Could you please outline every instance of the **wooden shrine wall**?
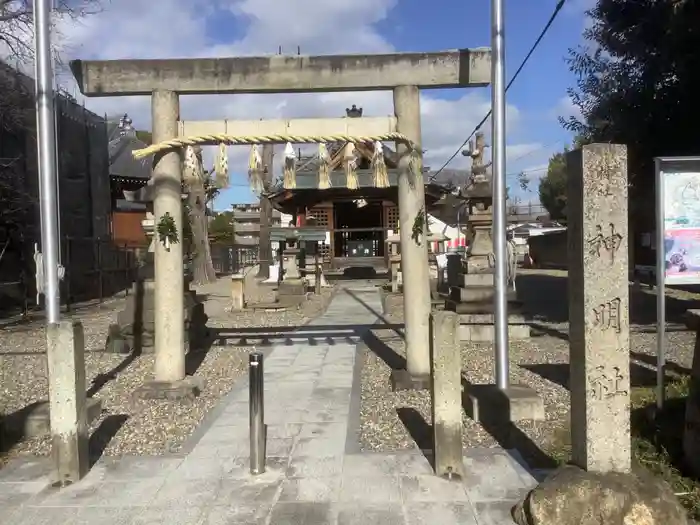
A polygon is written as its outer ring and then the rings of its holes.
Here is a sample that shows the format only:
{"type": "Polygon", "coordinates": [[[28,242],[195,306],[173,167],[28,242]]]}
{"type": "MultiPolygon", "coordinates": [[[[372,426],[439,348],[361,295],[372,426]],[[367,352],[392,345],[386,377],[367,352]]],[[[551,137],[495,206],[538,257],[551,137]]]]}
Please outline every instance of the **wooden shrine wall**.
{"type": "Polygon", "coordinates": [[[399,214],[398,207],[394,203],[385,201],[383,204],[384,209],[384,213],[383,222],[384,227],[390,230],[396,231],[398,227],[399,218],[399,214]]]}
{"type": "MultiPolygon", "coordinates": [[[[314,216],[316,219],[316,224],[329,230],[334,230],[334,224],[333,205],[331,201],[327,203],[322,203],[313,207],[308,210],[308,214],[314,216]]],[[[333,251],[333,236],[331,233],[330,238],[330,244],[323,244],[321,248],[321,255],[324,264],[330,264],[333,251]]]]}
{"type": "MultiPolygon", "coordinates": [[[[333,202],[323,202],[307,210],[307,214],[316,217],[316,225],[326,228],[331,231],[330,238],[330,244],[324,244],[321,250],[322,260],[325,265],[331,265],[335,248],[335,241],[333,231],[335,228],[333,202]]],[[[387,201],[382,202],[383,209],[382,224],[378,224],[377,227],[383,227],[388,230],[392,230],[396,232],[398,226],[399,218],[398,208],[393,202],[387,201]]],[[[384,250],[387,255],[389,250],[384,250]]]]}

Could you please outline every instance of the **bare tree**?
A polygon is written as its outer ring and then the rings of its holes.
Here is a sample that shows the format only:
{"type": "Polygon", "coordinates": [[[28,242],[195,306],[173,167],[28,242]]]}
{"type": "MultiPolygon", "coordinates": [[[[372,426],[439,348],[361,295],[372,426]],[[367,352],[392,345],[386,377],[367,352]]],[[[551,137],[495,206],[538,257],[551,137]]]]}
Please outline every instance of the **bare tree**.
{"type": "Polygon", "coordinates": [[[197,146],[194,151],[197,158],[197,169],[191,168],[192,172],[189,176],[183,177],[187,194],[187,205],[192,238],[192,263],[193,279],[196,284],[206,284],[216,280],[216,274],[212,261],[208,232],[207,205],[210,199],[211,173],[202,168],[202,149],[197,146]]]}
{"type": "MultiPolygon", "coordinates": [[[[33,12],[34,0],[0,0],[0,57],[11,64],[16,65],[27,65],[33,63],[34,56],[33,31],[33,12]]],[[[56,58],[60,58],[60,51],[61,47],[60,34],[56,34],[57,24],[61,22],[80,19],[100,11],[100,0],[55,0],[52,13],[52,21],[54,25],[54,51],[56,58]]]]}
{"type": "MultiPolygon", "coordinates": [[[[26,75],[34,60],[34,41],[33,14],[34,0],[0,0],[0,144],[0,224],[6,226],[22,222],[22,215],[35,201],[26,190],[24,177],[26,171],[24,167],[26,139],[35,133],[34,80],[26,75]]],[[[80,19],[100,11],[100,0],[53,0],[52,20],[54,27],[54,56],[58,69],[60,66],[61,35],[57,33],[59,22],[80,19]]],[[[65,90],[58,88],[59,95],[75,100],[65,90]]]]}

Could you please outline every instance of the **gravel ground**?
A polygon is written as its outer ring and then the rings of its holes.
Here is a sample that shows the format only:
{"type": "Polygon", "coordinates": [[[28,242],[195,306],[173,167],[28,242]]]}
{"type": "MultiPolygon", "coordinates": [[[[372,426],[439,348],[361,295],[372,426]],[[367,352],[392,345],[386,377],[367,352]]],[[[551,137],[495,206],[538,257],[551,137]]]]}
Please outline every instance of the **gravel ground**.
{"type": "MultiPolygon", "coordinates": [[[[528,341],[511,341],[510,348],[511,377],[513,382],[530,386],[544,398],[547,420],[540,422],[519,422],[516,426],[541,449],[546,450],[557,434],[557,430],[568,423],[570,400],[566,384],[568,373],[568,357],[567,324],[561,320],[561,303],[566,304],[566,297],[549,293],[528,293],[530,311],[541,312],[537,317],[541,334],[528,341]],[[548,316],[548,309],[558,314],[548,316]]],[[[429,424],[431,419],[429,392],[392,392],[389,381],[390,367],[372,352],[366,349],[363,358],[362,379],[361,426],[360,439],[363,450],[384,451],[413,448],[424,440],[430,440],[429,424]]],[[[653,365],[655,359],[656,337],[652,326],[637,324],[631,330],[631,370],[633,386],[651,386],[655,384],[655,372],[653,365]]],[[[462,348],[462,362],[465,375],[472,384],[493,383],[493,345],[484,343],[463,343],[462,348]]],[[[673,331],[668,334],[667,356],[670,373],[687,371],[691,366],[695,334],[687,331],[673,331]]],[[[499,435],[495,437],[465,415],[463,439],[465,447],[497,447],[499,435]]],[[[403,341],[391,330],[379,329],[374,331],[375,335],[399,355],[405,355],[403,341]]],[[[688,304],[700,299],[697,293],[671,291],[672,297],[688,304]]],[[[387,322],[401,322],[402,314],[387,316],[387,322]]],[[[564,290],[566,286],[565,274],[558,273],[551,276],[563,280],[564,290]]],[[[635,304],[646,301],[654,304],[654,296],[650,302],[643,298],[636,298],[635,304]]],[[[539,271],[538,278],[551,273],[539,271]]],[[[537,281],[538,290],[542,282],[537,281]]],[[[637,293],[648,294],[647,290],[637,293]]]]}
{"type": "MultiPolygon", "coordinates": [[[[225,310],[229,305],[230,290],[227,279],[223,279],[199,288],[197,293],[213,300],[207,308],[207,313],[210,318],[207,326],[214,327],[238,328],[251,327],[279,327],[301,326],[322,313],[329,302],[333,292],[333,288],[324,288],[320,297],[311,295],[312,299],[305,302],[301,308],[281,311],[273,311],[253,309],[232,313],[225,310]]],[[[246,273],[245,301],[249,305],[274,302],[276,295],[276,286],[259,283],[255,278],[257,267],[246,273]]]]}
{"type": "MultiPolygon", "coordinates": [[[[102,400],[104,413],[92,426],[91,452],[112,455],[160,455],[178,450],[210,409],[224,396],[247,369],[247,356],[252,347],[213,346],[205,353],[194,354],[189,363],[190,373],[203,382],[204,388],[198,399],[190,404],[133,400],[131,394],[140,385],[151,377],[154,355],[144,355],[133,358],[102,352],[108,325],[116,320],[117,312],[124,306],[124,299],[110,301],[98,308],[80,309],[74,315],[83,321],[86,344],[86,369],[88,388],[96,391],[93,396],[102,400]]],[[[34,402],[47,398],[48,392],[43,323],[38,320],[30,323],[0,327],[0,414],[10,414],[34,402]]],[[[229,300],[227,279],[199,288],[198,292],[206,302],[205,308],[209,317],[208,327],[221,328],[299,326],[322,313],[329,302],[332,290],[327,290],[319,297],[313,296],[297,310],[282,312],[227,312],[229,300]]],[[[43,455],[50,453],[50,444],[46,437],[15,444],[5,458],[24,453],[43,455]]],[[[248,300],[269,300],[274,290],[266,286],[259,286],[250,271],[246,283],[248,300]]]]}

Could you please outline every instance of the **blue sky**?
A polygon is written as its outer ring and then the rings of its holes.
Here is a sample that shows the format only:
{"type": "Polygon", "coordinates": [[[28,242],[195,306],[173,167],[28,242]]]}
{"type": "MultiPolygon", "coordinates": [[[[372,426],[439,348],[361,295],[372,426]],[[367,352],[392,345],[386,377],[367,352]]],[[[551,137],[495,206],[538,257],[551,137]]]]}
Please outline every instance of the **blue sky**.
{"type": "MultiPolygon", "coordinates": [[[[508,93],[508,102],[518,107],[528,125],[509,135],[509,142],[543,144],[543,148],[524,155],[506,170],[514,193],[525,202],[537,201],[536,192],[537,177],[542,175],[543,155],[560,149],[570,141],[571,135],[559,125],[555,117],[568,112],[565,100],[567,88],[573,86],[575,80],[565,61],[567,50],[581,43],[584,24],[583,10],[567,6],[560,14],[533,56],[508,93]],[[527,193],[517,189],[513,169],[517,172],[523,169],[532,169],[533,189],[527,193]]],[[[420,51],[482,46],[490,46],[490,13],[488,1],[468,2],[453,0],[442,2],[439,9],[425,9],[425,3],[414,0],[400,2],[391,12],[388,18],[376,24],[376,28],[398,51],[420,51]]],[[[551,14],[557,2],[550,0],[524,2],[520,0],[506,0],[505,11],[506,39],[506,76],[509,81],[551,14]]],[[[245,186],[236,186],[226,191],[216,202],[216,209],[227,208],[232,202],[251,201],[256,199],[245,186]]],[[[212,24],[212,39],[220,31],[229,31],[236,28],[236,18],[226,17],[212,24]]],[[[457,99],[463,94],[461,90],[441,90],[429,93],[444,99],[457,99]]],[[[463,139],[473,130],[473,124],[464,125],[463,139]]],[[[490,97],[489,88],[483,88],[484,95],[490,97]]]]}
{"type": "MultiPolygon", "coordinates": [[[[104,12],[61,30],[68,44],[67,58],[169,58],[195,56],[276,55],[280,44],[285,54],[295,54],[298,44],[303,54],[371,53],[399,51],[425,51],[490,46],[490,0],[446,0],[429,3],[413,0],[253,0],[160,0],[148,4],[138,0],[121,0],[106,4],[104,12]]],[[[595,0],[568,0],[560,15],[507,96],[507,175],[513,193],[523,202],[537,201],[537,184],[550,155],[560,150],[570,141],[570,135],[558,124],[557,117],[572,112],[565,91],[576,83],[565,62],[568,49],[581,43],[585,20],[584,11],[595,0]],[[517,190],[517,174],[524,170],[532,176],[531,192],[517,190]]],[[[345,108],[356,102],[369,117],[392,114],[390,92],[294,95],[249,95],[181,97],[181,117],[186,120],[286,118],[343,116],[345,108]]],[[[454,152],[490,108],[490,88],[465,89],[421,92],[423,146],[426,150],[426,165],[436,169],[454,152]]],[[[505,0],[506,58],[506,79],[512,75],[555,8],[556,0],[505,0]]],[[[247,186],[247,150],[239,147],[228,150],[232,184],[216,201],[215,209],[228,209],[231,203],[255,200],[247,186]]],[[[118,114],[129,113],[137,127],[150,130],[150,100],[145,97],[86,100],[87,107],[99,113],[118,114]]],[[[450,167],[467,167],[467,160],[459,154],[450,167]]],[[[207,162],[213,161],[215,147],[204,151],[207,162]]],[[[490,136],[490,122],[483,130],[490,136]]]]}

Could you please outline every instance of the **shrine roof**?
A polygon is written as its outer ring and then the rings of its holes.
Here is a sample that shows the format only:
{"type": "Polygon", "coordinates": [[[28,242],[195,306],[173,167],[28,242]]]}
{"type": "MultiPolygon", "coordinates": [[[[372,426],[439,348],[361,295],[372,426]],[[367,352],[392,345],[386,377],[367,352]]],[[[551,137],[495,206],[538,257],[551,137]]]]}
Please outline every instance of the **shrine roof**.
{"type": "Polygon", "coordinates": [[[108,151],[110,166],[110,177],[122,177],[132,179],[142,179],[146,180],[150,179],[152,170],[152,160],[149,156],[142,159],[134,159],[132,155],[133,151],[147,147],[147,145],[136,136],[135,133],[123,132],[118,125],[115,128],[110,122],[108,151]]]}

